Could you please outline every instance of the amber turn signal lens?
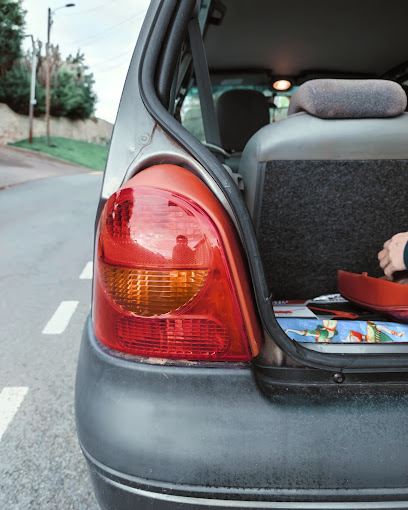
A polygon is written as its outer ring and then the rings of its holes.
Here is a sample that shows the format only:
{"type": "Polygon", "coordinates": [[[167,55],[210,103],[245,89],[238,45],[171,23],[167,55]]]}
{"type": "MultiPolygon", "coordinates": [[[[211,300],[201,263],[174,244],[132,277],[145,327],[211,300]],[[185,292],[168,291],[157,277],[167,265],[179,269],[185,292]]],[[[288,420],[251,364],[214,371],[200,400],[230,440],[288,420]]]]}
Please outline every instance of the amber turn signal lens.
{"type": "Polygon", "coordinates": [[[174,312],[194,298],[204,285],[208,272],[207,270],[169,270],[161,271],[132,269],[123,267],[117,267],[101,263],[102,280],[108,293],[115,303],[125,310],[140,316],[151,317],[174,312]]]}

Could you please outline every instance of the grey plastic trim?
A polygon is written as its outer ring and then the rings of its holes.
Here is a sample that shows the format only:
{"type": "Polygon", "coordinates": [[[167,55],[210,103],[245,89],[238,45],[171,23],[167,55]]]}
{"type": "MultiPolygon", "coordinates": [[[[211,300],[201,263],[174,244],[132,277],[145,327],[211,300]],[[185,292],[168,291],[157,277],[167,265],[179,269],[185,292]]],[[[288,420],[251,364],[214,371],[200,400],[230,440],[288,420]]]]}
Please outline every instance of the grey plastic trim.
{"type": "MultiPolygon", "coordinates": [[[[241,499],[237,500],[186,496],[168,493],[172,490],[174,491],[181,490],[179,485],[164,483],[161,487],[167,491],[166,493],[149,490],[132,486],[121,482],[140,483],[141,480],[137,480],[133,477],[126,477],[130,480],[123,479],[123,475],[115,471],[104,466],[86,452],[81,445],[82,451],[91,467],[96,472],[92,475],[98,477],[105,484],[113,486],[123,493],[129,493],[141,497],[150,502],[157,501],[162,501],[171,504],[182,504],[192,508],[201,507],[211,508],[215,510],[223,508],[238,510],[250,509],[293,510],[378,510],[382,509],[395,510],[403,510],[408,509],[408,501],[394,501],[362,502],[357,500],[353,502],[284,502],[257,501],[241,499]],[[109,472],[110,477],[104,474],[109,472]]],[[[256,489],[250,492],[262,493],[263,491],[256,489]]],[[[334,492],[329,490],[322,490],[321,492],[329,493],[334,492]]],[[[294,492],[300,493],[303,491],[296,491],[294,492]]],[[[169,506],[169,510],[174,508],[169,506]]]]}
{"type": "MultiPolygon", "coordinates": [[[[408,146],[406,142],[408,131],[408,112],[394,118],[370,119],[320,119],[306,113],[300,113],[291,116],[281,121],[265,126],[254,135],[256,146],[249,141],[247,147],[256,153],[257,161],[282,160],[352,160],[381,159],[408,159],[408,146]]],[[[243,158],[246,151],[244,148],[243,158]]]]}
{"type": "MultiPolygon", "coordinates": [[[[153,501],[157,500],[169,503],[178,504],[189,505],[193,508],[201,507],[210,508],[214,510],[225,508],[237,510],[250,509],[267,509],[276,510],[280,509],[293,510],[348,510],[352,509],[357,510],[374,510],[378,509],[401,510],[408,508],[408,502],[376,502],[364,503],[358,502],[336,503],[306,503],[278,502],[274,503],[266,502],[242,501],[218,500],[192,497],[176,496],[167,494],[151,492],[144,490],[131,487],[126,487],[126,491],[153,501]]],[[[108,484],[112,485],[121,490],[124,490],[124,486],[115,481],[109,479],[105,479],[108,484]]]]}
{"type": "Polygon", "coordinates": [[[401,343],[387,344],[363,344],[331,343],[301,343],[304,347],[313,351],[325,353],[329,353],[360,354],[368,355],[373,354],[408,354],[408,344],[401,343]]]}
{"type": "Polygon", "coordinates": [[[130,164],[121,182],[118,186],[119,187],[125,183],[135,175],[141,171],[152,166],[160,164],[172,164],[181,166],[190,170],[200,178],[209,188],[223,206],[237,229],[237,221],[230,204],[216,182],[202,165],[179,145],[173,144],[172,150],[168,149],[172,142],[164,132],[157,126],[149,145],[144,148],[143,152],[138,153],[130,164]]]}

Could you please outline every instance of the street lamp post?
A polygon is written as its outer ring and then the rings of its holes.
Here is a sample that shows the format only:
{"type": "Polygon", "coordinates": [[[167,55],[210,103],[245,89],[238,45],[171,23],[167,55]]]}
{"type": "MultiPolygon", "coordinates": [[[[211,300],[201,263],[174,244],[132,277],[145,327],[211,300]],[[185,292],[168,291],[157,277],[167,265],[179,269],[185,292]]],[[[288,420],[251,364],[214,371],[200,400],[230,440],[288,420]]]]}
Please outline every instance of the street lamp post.
{"type": "Polygon", "coordinates": [[[30,92],[29,115],[29,143],[32,144],[33,128],[34,107],[36,103],[35,94],[36,69],[37,57],[36,58],[34,39],[32,34],[24,36],[31,38],[32,46],[32,61],[31,84],[30,92]]]}
{"type": "Polygon", "coordinates": [[[50,146],[50,73],[51,69],[50,54],[50,34],[53,21],[52,18],[53,14],[58,10],[62,8],[71,7],[76,5],[73,3],[68,3],[51,11],[51,8],[48,8],[47,38],[46,51],[46,125],[47,141],[47,145],[50,146]]]}

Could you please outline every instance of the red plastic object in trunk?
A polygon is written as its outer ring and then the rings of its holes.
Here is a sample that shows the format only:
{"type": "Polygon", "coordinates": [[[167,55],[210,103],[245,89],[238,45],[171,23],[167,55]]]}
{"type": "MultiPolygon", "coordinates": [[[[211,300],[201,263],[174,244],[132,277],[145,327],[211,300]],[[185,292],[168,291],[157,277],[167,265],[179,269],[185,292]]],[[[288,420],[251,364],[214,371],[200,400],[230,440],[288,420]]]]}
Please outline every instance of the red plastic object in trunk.
{"type": "Polygon", "coordinates": [[[368,276],[367,273],[357,274],[339,270],[338,273],[338,289],[341,295],[348,300],[362,307],[381,312],[386,314],[403,322],[408,322],[408,285],[393,282],[383,279],[379,279],[368,276]]]}

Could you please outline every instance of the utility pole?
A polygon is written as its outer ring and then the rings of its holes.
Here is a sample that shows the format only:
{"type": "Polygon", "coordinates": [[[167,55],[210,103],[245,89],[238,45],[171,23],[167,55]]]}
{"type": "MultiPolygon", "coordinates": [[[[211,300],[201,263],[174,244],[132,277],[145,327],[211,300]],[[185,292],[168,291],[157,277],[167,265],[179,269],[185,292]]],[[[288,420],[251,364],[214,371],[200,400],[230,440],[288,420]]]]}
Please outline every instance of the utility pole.
{"type": "Polygon", "coordinates": [[[36,70],[37,59],[35,51],[35,47],[33,35],[29,34],[24,37],[31,37],[32,47],[32,59],[31,82],[30,94],[29,115],[29,143],[32,144],[33,128],[34,107],[36,103],[35,94],[36,70]]]}
{"type": "Polygon", "coordinates": [[[50,8],[48,8],[47,38],[46,51],[46,128],[47,142],[47,146],[50,146],[50,65],[51,67],[50,60],[50,36],[52,21],[52,13],[50,8]]]}
{"type": "Polygon", "coordinates": [[[52,11],[48,8],[47,36],[46,53],[46,127],[47,141],[47,145],[50,146],[50,76],[51,70],[50,47],[50,36],[52,24],[53,22],[52,17],[55,12],[59,9],[67,7],[72,7],[76,5],[73,3],[69,3],[57,8],[52,11]]]}

